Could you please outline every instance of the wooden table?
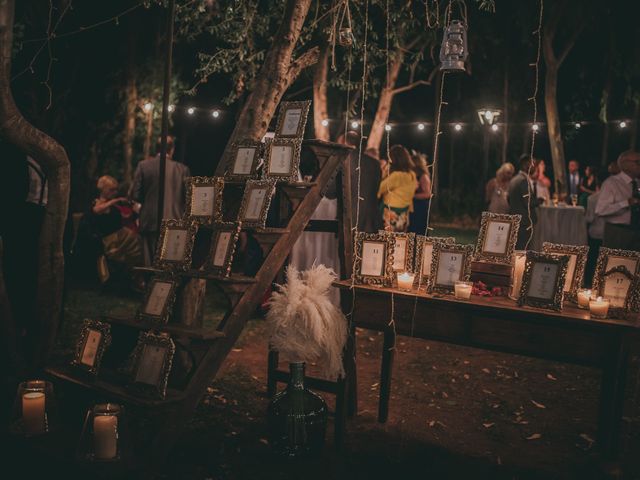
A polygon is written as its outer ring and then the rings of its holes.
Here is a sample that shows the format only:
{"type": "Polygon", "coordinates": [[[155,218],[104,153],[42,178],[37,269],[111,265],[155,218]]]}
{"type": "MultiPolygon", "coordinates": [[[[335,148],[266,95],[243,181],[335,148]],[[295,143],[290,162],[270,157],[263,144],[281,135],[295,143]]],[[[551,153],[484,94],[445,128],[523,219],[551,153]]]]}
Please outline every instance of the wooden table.
{"type": "Polygon", "coordinates": [[[347,314],[353,309],[353,322],[355,326],[384,332],[384,347],[382,361],[379,420],[386,421],[387,417],[395,339],[396,334],[466,346],[588,366],[602,369],[602,376],[599,405],[597,442],[605,459],[610,460],[617,458],[628,358],[628,346],[631,339],[640,333],[640,323],[637,317],[632,320],[591,320],[588,312],[569,305],[561,312],[525,307],[518,307],[514,301],[501,297],[473,297],[468,301],[457,300],[451,295],[431,295],[421,292],[401,292],[395,289],[359,285],[351,288],[351,281],[339,281],[334,284],[341,289],[342,310],[347,314]],[[391,293],[394,297],[395,322],[391,322],[391,293]]]}

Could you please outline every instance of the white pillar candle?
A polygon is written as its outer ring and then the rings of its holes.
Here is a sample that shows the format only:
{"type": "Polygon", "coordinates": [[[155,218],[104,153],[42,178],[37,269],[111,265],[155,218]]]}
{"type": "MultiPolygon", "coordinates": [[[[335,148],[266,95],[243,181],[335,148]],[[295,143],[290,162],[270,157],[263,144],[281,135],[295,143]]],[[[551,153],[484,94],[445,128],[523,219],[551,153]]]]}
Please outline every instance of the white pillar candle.
{"type": "Polygon", "coordinates": [[[454,287],[454,292],[455,298],[459,299],[463,299],[467,300],[470,299],[472,291],[472,283],[463,281],[456,281],[454,287]]]}
{"type": "Polygon", "coordinates": [[[514,264],[512,280],[512,288],[510,294],[510,298],[518,301],[520,294],[520,290],[526,262],[526,251],[516,251],[514,255],[515,260],[514,264]]]}
{"type": "Polygon", "coordinates": [[[93,428],[93,432],[94,454],[97,459],[112,459],[116,457],[117,453],[117,432],[118,418],[114,415],[97,415],[94,417],[93,428]]]}
{"type": "Polygon", "coordinates": [[[590,289],[582,289],[578,291],[577,296],[578,304],[579,308],[588,309],[589,307],[589,302],[591,298],[592,293],[590,289]]]}
{"type": "Polygon", "coordinates": [[[27,392],[22,395],[22,414],[25,433],[30,434],[34,434],[43,433],[45,430],[45,392],[27,392]]]}
{"type": "Polygon", "coordinates": [[[590,314],[594,318],[603,319],[607,317],[608,312],[610,303],[608,299],[604,299],[601,297],[597,297],[594,301],[594,299],[590,300],[589,305],[590,314]]]}
{"type": "Polygon", "coordinates": [[[415,274],[408,272],[398,273],[397,276],[398,288],[402,290],[406,290],[408,291],[412,290],[414,282],[415,274]]]}

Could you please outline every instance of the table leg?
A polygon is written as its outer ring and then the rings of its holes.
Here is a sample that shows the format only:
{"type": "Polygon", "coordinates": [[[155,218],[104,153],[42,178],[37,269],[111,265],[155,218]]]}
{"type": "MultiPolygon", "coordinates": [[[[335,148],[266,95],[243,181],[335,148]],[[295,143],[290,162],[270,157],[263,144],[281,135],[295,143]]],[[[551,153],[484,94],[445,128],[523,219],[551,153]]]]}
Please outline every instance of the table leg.
{"type": "Polygon", "coordinates": [[[624,339],[618,336],[608,350],[606,362],[603,368],[601,386],[598,420],[597,442],[603,459],[607,461],[615,461],[619,453],[619,444],[621,429],[621,421],[623,412],[624,394],[628,362],[628,352],[624,339]]]}
{"type": "Polygon", "coordinates": [[[345,355],[345,371],[347,386],[346,384],[348,401],[347,407],[347,414],[350,418],[357,414],[357,377],[356,354],[356,335],[355,326],[352,326],[347,343],[347,347],[345,355]]]}
{"type": "Polygon", "coordinates": [[[346,418],[348,398],[347,399],[348,394],[347,379],[342,378],[337,380],[336,385],[336,398],[335,419],[334,423],[335,447],[337,451],[341,451],[344,441],[344,436],[346,429],[346,418]]]}
{"type": "Polygon", "coordinates": [[[396,332],[392,329],[386,329],[384,332],[384,336],[382,358],[379,402],[378,421],[382,423],[386,422],[388,418],[389,403],[391,386],[391,376],[395,351],[396,332]]]}
{"type": "Polygon", "coordinates": [[[270,349],[268,355],[268,361],[267,384],[267,393],[270,399],[277,393],[277,385],[276,372],[278,367],[279,359],[279,352],[270,349]]]}

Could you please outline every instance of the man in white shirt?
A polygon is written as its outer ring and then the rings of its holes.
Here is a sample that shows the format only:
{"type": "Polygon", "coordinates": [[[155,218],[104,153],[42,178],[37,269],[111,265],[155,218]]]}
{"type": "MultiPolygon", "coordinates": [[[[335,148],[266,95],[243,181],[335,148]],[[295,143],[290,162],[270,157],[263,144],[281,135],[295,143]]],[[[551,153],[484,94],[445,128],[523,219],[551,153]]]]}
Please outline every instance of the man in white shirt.
{"type": "Polygon", "coordinates": [[[619,156],[618,162],[621,172],[608,178],[602,185],[595,211],[596,215],[604,218],[606,222],[604,236],[604,246],[623,249],[640,250],[640,192],[638,188],[640,176],[640,152],[626,151],[619,156]]]}
{"type": "Polygon", "coordinates": [[[580,165],[577,160],[571,160],[568,164],[568,191],[570,195],[580,195],[580,188],[581,178],[579,170],[580,165]]]}

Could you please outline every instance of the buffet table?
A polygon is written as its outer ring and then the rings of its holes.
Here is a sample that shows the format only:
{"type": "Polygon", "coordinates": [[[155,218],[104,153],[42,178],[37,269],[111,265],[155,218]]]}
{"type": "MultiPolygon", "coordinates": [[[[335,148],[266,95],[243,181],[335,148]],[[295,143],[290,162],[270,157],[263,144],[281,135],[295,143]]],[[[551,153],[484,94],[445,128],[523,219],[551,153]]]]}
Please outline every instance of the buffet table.
{"type": "Polygon", "coordinates": [[[433,295],[420,292],[402,292],[397,289],[359,285],[352,288],[351,280],[335,282],[341,290],[342,309],[347,314],[353,309],[353,326],[385,332],[380,388],[379,421],[385,422],[387,418],[395,340],[397,334],[461,345],[600,368],[603,372],[599,404],[597,442],[605,458],[612,459],[617,455],[628,359],[628,345],[631,337],[640,334],[640,323],[637,318],[630,320],[592,320],[588,312],[569,305],[560,312],[520,306],[508,298],[472,296],[470,301],[457,300],[451,295],[433,295]],[[392,292],[394,296],[395,322],[390,323],[392,292]]]}
{"type": "Polygon", "coordinates": [[[541,206],[537,208],[537,222],[535,225],[533,237],[530,247],[530,249],[537,251],[542,251],[542,246],[544,242],[548,242],[567,245],[588,245],[587,226],[584,207],[580,206],[575,206],[564,205],[559,207],[547,206],[541,206]]]}

